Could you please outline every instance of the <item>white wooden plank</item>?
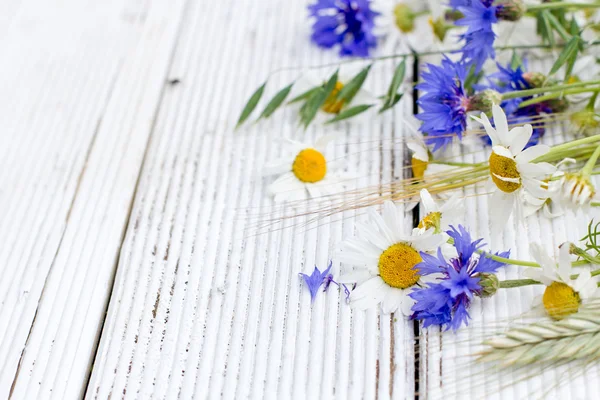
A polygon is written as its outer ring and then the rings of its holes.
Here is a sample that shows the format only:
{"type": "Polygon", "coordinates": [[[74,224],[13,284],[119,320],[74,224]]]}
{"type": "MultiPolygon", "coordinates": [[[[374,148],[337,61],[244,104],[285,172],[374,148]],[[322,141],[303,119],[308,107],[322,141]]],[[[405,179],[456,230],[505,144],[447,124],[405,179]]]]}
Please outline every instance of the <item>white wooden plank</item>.
{"type": "MultiPolygon", "coordinates": [[[[352,311],[335,290],[320,295],[311,307],[307,291],[300,283],[297,272],[307,272],[315,264],[324,267],[341,239],[354,234],[355,212],[323,221],[319,227],[305,228],[303,219],[281,222],[257,236],[251,216],[258,213],[263,220],[281,212],[266,196],[266,187],[272,179],[260,177],[262,166],[282,153],[281,137],[309,141],[328,131],[322,128],[311,128],[305,133],[294,128],[289,110],[255,127],[233,133],[233,124],[248,94],[265,78],[268,71],[280,66],[311,64],[335,59],[335,55],[323,53],[308,43],[304,2],[289,2],[284,8],[275,0],[259,2],[229,0],[212,4],[210,9],[191,2],[170,76],[182,79],[176,89],[167,92],[158,116],[154,139],[149,149],[121,255],[114,290],[87,393],[88,398],[122,397],[127,398],[205,398],[304,398],[308,397],[371,398],[413,398],[414,390],[412,324],[401,317],[352,311]]],[[[346,132],[336,147],[336,157],[346,158],[360,185],[378,184],[402,173],[402,149],[391,145],[404,131],[398,114],[338,127],[346,132]]],[[[393,66],[387,63],[369,86],[383,93],[393,66]]],[[[275,76],[270,87],[271,92],[296,78],[295,70],[275,76]]],[[[413,227],[407,218],[406,231],[413,227]]]]}
{"type": "MultiPolygon", "coordinates": [[[[501,332],[520,316],[530,310],[535,296],[543,294],[543,286],[530,286],[515,289],[502,289],[492,298],[474,301],[470,310],[472,319],[468,327],[463,327],[456,333],[442,332],[438,329],[428,329],[421,332],[421,375],[424,379],[420,393],[422,397],[429,399],[445,398],[450,399],[475,398],[507,399],[554,398],[593,398],[599,384],[597,365],[584,372],[578,365],[567,368],[541,368],[536,366],[520,371],[499,371],[489,366],[474,363],[474,356],[481,348],[482,340],[497,332],[501,332]]],[[[464,223],[471,231],[473,238],[483,238],[493,252],[511,249],[511,258],[531,260],[529,249],[531,243],[540,243],[550,252],[566,241],[576,242],[586,234],[589,220],[600,216],[594,208],[590,213],[570,212],[551,221],[540,214],[527,218],[524,224],[519,224],[512,216],[503,229],[491,226],[489,215],[495,211],[489,206],[486,188],[478,186],[464,191],[466,209],[464,223]]],[[[540,143],[551,145],[558,144],[573,139],[564,123],[552,123],[540,143]]],[[[464,149],[456,153],[456,160],[467,162],[481,162],[486,160],[484,151],[472,152],[464,149]]],[[[522,279],[523,267],[507,266],[498,275],[500,279],[522,279]]],[[[548,71],[552,66],[553,58],[539,60],[530,60],[530,71],[548,71]]]]}
{"type": "Polygon", "coordinates": [[[3,243],[0,258],[3,279],[0,283],[0,340],[0,398],[7,397],[33,320],[45,280],[60,242],[85,159],[117,72],[120,60],[134,29],[119,18],[122,5],[108,1],[87,11],[82,8],[89,4],[72,2],[72,13],[61,16],[62,10],[40,2],[15,2],[2,10],[7,23],[2,26],[0,45],[6,61],[1,64],[0,87],[5,95],[2,110],[3,129],[0,135],[2,156],[0,203],[3,212],[0,218],[0,237],[3,243]]]}
{"type": "MultiPolygon", "coordinates": [[[[39,79],[46,85],[33,86],[32,93],[22,93],[23,101],[29,107],[13,119],[16,132],[33,132],[23,137],[32,140],[33,146],[24,140],[8,148],[14,153],[24,154],[34,167],[22,174],[27,180],[12,177],[21,197],[7,199],[16,212],[7,215],[2,233],[13,236],[16,226],[22,226],[16,238],[23,237],[24,246],[16,243],[8,252],[14,259],[4,263],[17,275],[3,284],[11,286],[2,308],[2,327],[5,334],[0,349],[4,353],[0,397],[7,396],[10,389],[13,398],[78,398],[85,389],[111,287],[116,261],[139,172],[175,42],[184,1],[136,1],[128,2],[71,2],[30,4],[30,10],[19,13],[20,22],[14,24],[14,35],[20,38],[5,41],[17,60],[25,54],[33,54],[25,63],[31,72],[18,71],[22,66],[17,63],[10,65],[14,70],[7,81],[23,73],[22,79],[39,79]],[[40,211],[24,224],[18,212],[36,209],[40,211]],[[58,110],[56,128],[49,131],[44,128],[58,110]],[[33,114],[37,125],[29,126],[23,123],[33,110],[42,115],[33,114]],[[47,94],[49,99],[39,105],[30,99],[47,94]],[[52,70],[63,71],[64,80],[53,79],[52,70]],[[45,236],[31,238],[30,232],[37,230],[45,236]],[[40,182],[47,182],[49,187],[40,192],[40,182]],[[28,254],[32,256],[29,260],[16,258],[28,254]],[[74,94],[62,94],[66,87],[74,94]],[[50,70],[49,77],[38,73],[50,70]],[[30,198],[40,203],[27,204],[30,198]],[[49,56],[52,63],[43,62],[49,56]]],[[[30,219],[32,213],[22,212],[30,219]]]]}

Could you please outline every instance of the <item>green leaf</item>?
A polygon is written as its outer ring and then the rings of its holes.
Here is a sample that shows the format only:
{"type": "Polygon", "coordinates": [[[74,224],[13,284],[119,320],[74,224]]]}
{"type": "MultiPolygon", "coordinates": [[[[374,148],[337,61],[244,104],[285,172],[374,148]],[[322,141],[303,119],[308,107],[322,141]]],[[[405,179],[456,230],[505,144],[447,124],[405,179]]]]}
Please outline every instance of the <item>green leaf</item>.
{"type": "Polygon", "coordinates": [[[310,96],[300,110],[300,122],[306,129],[310,124],[319,110],[332,92],[337,82],[338,76],[338,71],[336,71],[330,78],[323,88],[322,86],[310,96]]]}
{"type": "Polygon", "coordinates": [[[267,118],[271,116],[279,107],[282,104],[289,94],[294,84],[293,82],[289,85],[281,90],[272,98],[264,109],[259,117],[259,119],[263,118],[267,118]]]}
{"type": "Polygon", "coordinates": [[[392,102],[390,103],[384,103],[383,107],[377,112],[381,113],[395,106],[400,100],[403,96],[403,93],[396,93],[392,102]]]}
{"type": "Polygon", "coordinates": [[[350,118],[364,112],[374,105],[364,104],[348,108],[342,111],[335,117],[327,121],[326,124],[328,124],[336,122],[350,118]]]}
{"type": "Polygon", "coordinates": [[[548,21],[554,28],[561,37],[565,41],[569,40],[570,36],[563,25],[559,22],[555,15],[551,13],[547,13],[546,17],[548,21]]]}
{"type": "MultiPolygon", "coordinates": [[[[559,55],[556,61],[550,70],[549,75],[555,74],[565,63],[574,64],[578,52],[580,36],[573,36],[566,45],[559,55]]],[[[569,66],[567,68],[569,71],[569,66]]],[[[570,71],[567,73],[570,74],[570,71]]]]}
{"type": "Polygon", "coordinates": [[[391,105],[394,101],[397,95],[398,88],[399,88],[404,78],[406,70],[406,59],[404,58],[401,63],[397,67],[393,76],[392,81],[388,89],[385,105],[391,105]]]}
{"type": "Polygon", "coordinates": [[[308,98],[314,94],[317,91],[323,87],[319,86],[318,86],[308,90],[289,101],[287,104],[292,104],[308,98]]]}
{"type": "Polygon", "coordinates": [[[555,41],[548,17],[551,13],[547,10],[544,10],[538,13],[538,24],[537,26],[538,32],[543,39],[545,43],[547,43],[554,48],[555,44],[555,41]]]}
{"type": "Polygon", "coordinates": [[[236,127],[237,128],[244,123],[244,122],[250,115],[256,107],[261,98],[267,82],[265,82],[254,92],[246,104],[237,122],[236,127]]]}
{"type": "Polygon", "coordinates": [[[344,86],[339,92],[336,99],[343,100],[345,104],[349,104],[355,96],[362,86],[367,77],[371,67],[371,64],[361,71],[346,84],[344,86]]]}

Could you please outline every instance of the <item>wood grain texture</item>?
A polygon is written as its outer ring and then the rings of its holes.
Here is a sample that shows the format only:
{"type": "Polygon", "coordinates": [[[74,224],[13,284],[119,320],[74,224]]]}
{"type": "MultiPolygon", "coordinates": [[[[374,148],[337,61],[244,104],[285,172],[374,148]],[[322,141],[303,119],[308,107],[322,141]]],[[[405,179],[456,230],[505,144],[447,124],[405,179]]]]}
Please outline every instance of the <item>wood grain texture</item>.
{"type": "Polygon", "coordinates": [[[0,398],[28,399],[37,398],[77,398],[84,392],[110,292],[118,253],[156,109],[164,83],[183,8],[183,1],[78,2],[68,1],[47,3],[30,1],[21,5],[3,39],[3,53],[13,61],[2,64],[2,90],[13,95],[3,109],[8,123],[2,134],[2,214],[0,233],[3,243],[0,265],[4,273],[0,288],[2,299],[0,330],[1,343],[0,398]]]}
{"type": "MultiPolygon", "coordinates": [[[[192,3],[184,21],[181,41],[170,76],[182,81],[166,93],[144,169],[122,251],[113,294],[87,394],[88,398],[122,397],[127,398],[286,398],[413,398],[414,386],[412,323],[401,317],[352,311],[345,303],[343,294],[331,289],[327,294],[320,293],[312,307],[307,289],[300,282],[298,272],[309,272],[315,264],[324,269],[340,241],[354,233],[355,212],[305,227],[303,218],[274,223],[269,229],[257,232],[256,224],[294,211],[273,206],[265,190],[273,178],[262,178],[263,165],[281,154],[287,138],[310,142],[329,130],[315,126],[304,132],[293,125],[294,115],[287,110],[270,120],[233,133],[232,126],[248,95],[277,66],[303,65],[335,60],[335,55],[320,52],[306,40],[307,30],[303,2],[293,2],[281,9],[279,1],[214,3],[210,14],[201,5],[192,3]]],[[[344,159],[360,186],[382,183],[402,174],[402,147],[393,145],[404,133],[400,119],[390,113],[382,117],[373,116],[355,124],[336,126],[343,133],[335,145],[335,158],[344,159]]],[[[384,93],[393,65],[385,64],[368,86],[378,93],[384,93]]],[[[290,71],[274,76],[267,97],[294,79],[299,71],[290,71]]],[[[339,275],[339,263],[334,263],[334,275],[339,275]]],[[[406,219],[406,231],[412,228],[411,219],[406,219]]],[[[398,116],[408,111],[399,107],[398,116]]]]}

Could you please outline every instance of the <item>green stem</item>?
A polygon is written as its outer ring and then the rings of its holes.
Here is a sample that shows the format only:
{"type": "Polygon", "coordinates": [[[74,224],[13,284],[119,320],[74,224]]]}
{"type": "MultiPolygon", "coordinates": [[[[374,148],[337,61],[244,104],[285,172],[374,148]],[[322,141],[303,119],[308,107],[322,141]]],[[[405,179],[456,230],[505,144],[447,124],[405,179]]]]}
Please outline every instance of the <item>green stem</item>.
{"type": "MultiPolygon", "coordinates": [[[[509,288],[520,287],[530,285],[542,284],[541,283],[532,279],[516,279],[514,280],[505,280],[499,281],[499,288],[509,288]]],[[[591,276],[595,276],[600,275],[600,269],[591,272],[591,276]]],[[[574,280],[578,278],[579,274],[575,274],[570,276],[571,279],[574,280]]]]}
{"type": "Polygon", "coordinates": [[[493,259],[493,260],[507,264],[522,266],[531,267],[541,267],[538,263],[513,259],[506,258],[498,256],[482,251],[478,251],[478,253],[485,257],[493,259]]]}
{"type": "Polygon", "coordinates": [[[546,161],[550,158],[556,153],[578,146],[585,144],[592,143],[600,141],[600,134],[576,140],[566,143],[552,147],[550,151],[546,154],[537,158],[532,161],[536,163],[539,162],[546,161]]]}
{"type": "Polygon", "coordinates": [[[581,171],[582,176],[587,177],[589,177],[600,155],[600,146],[598,146],[594,152],[588,160],[584,166],[581,171]]]}
{"type": "Polygon", "coordinates": [[[540,103],[541,102],[547,100],[561,97],[565,95],[576,94],[580,93],[593,92],[597,93],[600,88],[583,88],[577,89],[566,90],[559,92],[551,93],[547,95],[536,97],[523,102],[519,104],[519,108],[522,108],[532,104],[540,103]]]}
{"type": "Polygon", "coordinates": [[[600,3],[593,3],[589,4],[573,2],[553,2],[549,3],[545,3],[534,5],[527,5],[527,12],[535,12],[543,10],[547,10],[562,9],[566,8],[575,9],[600,8],[600,3]]]}
{"type": "Polygon", "coordinates": [[[567,89],[571,89],[580,87],[584,87],[588,90],[585,91],[592,91],[600,89],[598,88],[590,89],[592,88],[587,88],[587,86],[600,84],[600,79],[595,81],[579,82],[576,83],[559,85],[538,88],[528,89],[522,90],[509,92],[502,94],[502,99],[504,100],[516,98],[527,97],[538,94],[553,92],[563,91],[567,89]]]}
{"type": "Polygon", "coordinates": [[[499,281],[499,288],[511,288],[524,286],[528,285],[541,284],[541,283],[532,279],[518,279],[514,280],[507,280],[499,281]]]}
{"type": "MultiPolygon", "coordinates": [[[[343,65],[344,64],[358,62],[373,62],[415,56],[420,57],[420,56],[441,54],[446,53],[456,53],[462,51],[461,48],[454,49],[438,50],[422,52],[410,52],[393,54],[385,56],[366,58],[353,58],[336,62],[310,66],[282,67],[274,70],[268,75],[271,76],[281,72],[308,69],[320,69],[343,65]]],[[[515,50],[538,49],[549,49],[563,48],[565,44],[548,45],[540,44],[534,45],[523,45],[501,46],[495,47],[495,51],[515,50]]],[[[582,44],[588,47],[600,45],[600,39],[582,44]]]]}
{"type": "Polygon", "coordinates": [[[437,160],[436,161],[432,161],[429,163],[434,164],[445,165],[449,166],[464,167],[477,167],[482,166],[488,164],[486,163],[464,163],[447,161],[437,160]]]}

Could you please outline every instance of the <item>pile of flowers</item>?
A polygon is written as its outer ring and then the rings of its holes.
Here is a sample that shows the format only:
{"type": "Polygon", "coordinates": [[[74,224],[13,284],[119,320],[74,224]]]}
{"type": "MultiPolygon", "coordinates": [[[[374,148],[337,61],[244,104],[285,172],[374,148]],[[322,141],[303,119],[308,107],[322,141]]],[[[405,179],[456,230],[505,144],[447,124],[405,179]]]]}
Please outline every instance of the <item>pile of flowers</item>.
{"type": "MultiPolygon", "coordinates": [[[[403,140],[412,153],[412,177],[396,180],[376,188],[352,189],[357,200],[332,202],[314,213],[318,217],[365,206],[369,221],[357,223],[356,236],[345,240],[331,259],[343,270],[335,281],[331,263],[323,273],[316,267],[311,275],[300,274],[313,300],[333,284],[343,291],[350,305],[358,309],[380,308],[385,313],[400,313],[428,328],[434,325],[453,332],[469,324],[471,304],[495,295],[499,291],[531,285],[544,286],[543,295],[531,307],[549,322],[572,318],[594,301],[600,270],[592,266],[600,264],[599,227],[591,222],[582,246],[568,241],[555,250],[531,244],[531,260],[515,260],[508,249],[493,253],[462,221],[464,189],[478,186],[488,199],[492,227],[501,232],[511,217],[523,225],[531,214],[550,219],[571,212],[589,213],[600,204],[593,180],[600,151],[600,114],[597,101],[600,90],[600,4],[596,1],[527,3],[521,0],[449,0],[445,3],[422,1],[317,0],[308,7],[311,30],[310,40],[321,49],[334,49],[343,57],[365,58],[360,68],[350,74],[344,59],[336,69],[318,76],[304,70],[294,82],[276,92],[263,108],[258,120],[268,118],[283,105],[296,108],[298,125],[306,129],[313,121],[336,125],[350,123],[358,115],[393,110],[407,91],[417,93],[415,122],[405,121],[411,135],[403,140]],[[386,93],[375,95],[363,89],[375,62],[398,59],[386,93]],[[417,200],[421,203],[421,218],[409,235],[403,226],[405,203],[417,200]],[[550,147],[543,138],[552,125],[562,128],[565,140],[550,147]],[[483,161],[470,163],[451,159],[465,146],[483,161]],[[503,280],[505,265],[520,266],[523,279],[503,280]],[[552,60],[546,70],[531,69],[528,55],[552,60]],[[419,82],[405,82],[406,69],[413,62],[420,67],[419,82]],[[505,33],[516,27],[516,39],[505,33]],[[419,63],[427,55],[429,63],[419,63]]],[[[268,166],[268,173],[280,176],[268,186],[276,201],[292,204],[329,201],[337,194],[349,190],[343,171],[326,149],[336,135],[328,135],[312,145],[291,142],[289,156],[268,166]]],[[[238,118],[238,127],[245,123],[262,100],[267,82],[254,92],[238,118]]],[[[503,351],[487,353],[486,361],[509,353],[500,341],[492,343],[503,351]]]]}

